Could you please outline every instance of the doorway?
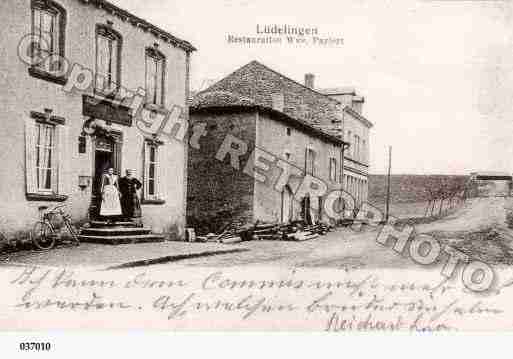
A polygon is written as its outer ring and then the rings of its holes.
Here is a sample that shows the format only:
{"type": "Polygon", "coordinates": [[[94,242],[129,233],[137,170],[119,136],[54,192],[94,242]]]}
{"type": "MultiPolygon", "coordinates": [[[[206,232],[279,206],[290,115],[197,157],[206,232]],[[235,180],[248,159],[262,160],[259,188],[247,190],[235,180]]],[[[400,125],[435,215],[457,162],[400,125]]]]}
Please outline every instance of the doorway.
{"type": "Polygon", "coordinates": [[[96,137],[94,141],[93,175],[90,211],[90,220],[101,220],[99,213],[100,213],[101,203],[101,186],[103,174],[110,168],[114,168],[115,174],[119,175],[121,167],[120,164],[120,155],[121,151],[120,142],[116,140],[116,136],[103,136],[99,137],[96,137]]]}
{"type": "Polygon", "coordinates": [[[288,185],[283,188],[282,195],[281,221],[283,223],[287,223],[291,221],[293,216],[293,193],[289,186],[288,185]]]}

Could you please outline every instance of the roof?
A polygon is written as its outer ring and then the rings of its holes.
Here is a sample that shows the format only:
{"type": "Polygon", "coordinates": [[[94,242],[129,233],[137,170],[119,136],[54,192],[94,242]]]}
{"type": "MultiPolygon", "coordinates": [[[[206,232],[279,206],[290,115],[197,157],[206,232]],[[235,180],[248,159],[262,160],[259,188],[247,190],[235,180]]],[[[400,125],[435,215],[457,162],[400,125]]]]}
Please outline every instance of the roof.
{"type": "MultiPolygon", "coordinates": [[[[345,95],[352,95],[351,101],[354,102],[361,102],[361,103],[365,102],[364,97],[356,94],[356,90],[352,87],[335,87],[337,88],[332,88],[318,89],[319,92],[328,96],[345,95]]],[[[368,120],[360,113],[353,109],[352,105],[347,105],[343,108],[345,112],[350,114],[353,117],[361,122],[370,129],[374,126],[373,123],[368,120]]]]}
{"type": "Polygon", "coordinates": [[[334,128],[336,123],[340,121],[342,108],[339,101],[301,84],[273,70],[257,61],[252,61],[198,94],[193,101],[191,106],[193,111],[203,108],[212,107],[230,107],[240,101],[244,102],[253,101],[245,105],[269,110],[270,109],[277,110],[273,105],[273,98],[277,94],[283,95],[283,108],[278,111],[299,122],[331,136],[339,138],[340,132],[334,128]]]}
{"type": "Polygon", "coordinates": [[[245,106],[254,106],[257,104],[253,100],[230,92],[224,91],[211,91],[207,92],[202,92],[194,96],[191,106],[195,108],[218,107],[245,106]]]}
{"type": "Polygon", "coordinates": [[[506,176],[511,175],[510,173],[498,171],[475,171],[477,172],[472,172],[471,175],[478,175],[495,176],[506,176]]]}
{"type": "Polygon", "coordinates": [[[150,32],[156,37],[183,49],[187,52],[197,51],[195,47],[187,41],[178,38],[157,26],[117,6],[106,0],[80,0],[80,2],[87,4],[91,4],[115,16],[117,16],[124,21],[130,22],[133,26],[142,28],[142,29],[150,32]]]}
{"type": "Polygon", "coordinates": [[[351,106],[347,105],[348,106],[344,107],[344,112],[348,113],[349,114],[353,117],[360,121],[369,128],[371,128],[374,126],[373,123],[368,120],[362,115],[353,109],[351,106]]]}
{"type": "Polygon", "coordinates": [[[471,176],[478,177],[484,177],[491,178],[495,177],[499,178],[508,177],[512,178],[512,174],[511,173],[496,171],[481,171],[477,172],[473,172],[472,171],[471,176]]]}
{"type": "Polygon", "coordinates": [[[200,93],[194,97],[190,107],[191,113],[226,111],[230,111],[257,110],[264,113],[269,113],[280,120],[291,124],[327,141],[340,145],[345,143],[336,131],[328,132],[317,127],[313,126],[308,122],[300,119],[290,117],[286,114],[271,107],[260,105],[251,99],[228,92],[224,91],[208,91],[200,93]]]}
{"type": "Polygon", "coordinates": [[[319,92],[326,95],[356,95],[356,91],[354,87],[333,87],[335,88],[330,88],[318,89],[319,92]]]}

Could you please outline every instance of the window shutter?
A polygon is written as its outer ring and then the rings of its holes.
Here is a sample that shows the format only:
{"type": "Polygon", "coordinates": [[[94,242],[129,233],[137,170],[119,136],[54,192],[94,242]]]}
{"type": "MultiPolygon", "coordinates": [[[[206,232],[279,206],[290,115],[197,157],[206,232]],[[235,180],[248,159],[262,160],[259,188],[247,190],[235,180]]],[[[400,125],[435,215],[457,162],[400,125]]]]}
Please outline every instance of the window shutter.
{"type": "Polygon", "coordinates": [[[70,157],[72,152],[70,148],[68,138],[69,128],[66,126],[56,126],[56,139],[57,137],[56,146],[57,159],[56,166],[57,182],[53,182],[57,184],[57,193],[62,194],[69,194],[71,191],[71,182],[70,173],[72,172],[70,168],[70,157]]]}
{"type": "Polygon", "coordinates": [[[57,194],[61,190],[59,182],[60,178],[62,175],[60,166],[61,154],[60,152],[62,147],[61,144],[61,133],[60,126],[55,126],[55,129],[52,134],[53,138],[53,148],[51,154],[51,165],[52,169],[51,174],[51,189],[53,193],[57,194]]]}
{"type": "Polygon", "coordinates": [[[144,199],[148,199],[149,195],[149,164],[149,149],[148,142],[145,141],[143,147],[143,193],[144,199]]]}
{"type": "Polygon", "coordinates": [[[25,151],[26,164],[25,162],[26,184],[26,193],[37,193],[36,184],[36,157],[35,153],[36,147],[36,130],[35,121],[29,117],[25,122],[25,141],[26,147],[25,151]]]}
{"type": "Polygon", "coordinates": [[[305,175],[308,174],[308,169],[309,171],[308,167],[309,157],[308,159],[309,150],[307,147],[305,150],[305,175]]]}
{"type": "Polygon", "coordinates": [[[143,189],[144,199],[150,199],[149,188],[150,188],[149,184],[150,174],[150,147],[149,143],[145,141],[144,143],[143,154],[143,189]]]}
{"type": "Polygon", "coordinates": [[[154,78],[153,78],[152,59],[148,54],[146,54],[145,59],[145,74],[146,78],[145,82],[146,98],[146,102],[151,102],[153,98],[153,92],[154,88],[153,87],[154,83],[153,82],[154,78]]]}
{"type": "Polygon", "coordinates": [[[311,160],[311,172],[312,176],[315,176],[316,174],[316,153],[313,149],[311,152],[312,157],[311,160]]]}
{"type": "Polygon", "coordinates": [[[161,163],[161,155],[160,146],[156,146],[155,149],[155,160],[156,162],[154,172],[155,170],[154,179],[155,193],[155,197],[159,199],[164,199],[162,198],[161,183],[160,175],[161,173],[160,169],[161,163]]]}

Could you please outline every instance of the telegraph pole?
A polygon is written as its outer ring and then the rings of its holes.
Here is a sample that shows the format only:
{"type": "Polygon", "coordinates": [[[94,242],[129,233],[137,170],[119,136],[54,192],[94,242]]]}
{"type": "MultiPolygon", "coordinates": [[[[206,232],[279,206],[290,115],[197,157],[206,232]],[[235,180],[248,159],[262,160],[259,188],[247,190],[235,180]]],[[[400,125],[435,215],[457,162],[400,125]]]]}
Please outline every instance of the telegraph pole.
{"type": "Polygon", "coordinates": [[[387,188],[386,207],[386,213],[385,218],[387,224],[388,222],[389,218],[389,214],[390,194],[390,187],[391,171],[392,151],[392,146],[389,146],[389,160],[388,165],[387,184],[387,188]]]}

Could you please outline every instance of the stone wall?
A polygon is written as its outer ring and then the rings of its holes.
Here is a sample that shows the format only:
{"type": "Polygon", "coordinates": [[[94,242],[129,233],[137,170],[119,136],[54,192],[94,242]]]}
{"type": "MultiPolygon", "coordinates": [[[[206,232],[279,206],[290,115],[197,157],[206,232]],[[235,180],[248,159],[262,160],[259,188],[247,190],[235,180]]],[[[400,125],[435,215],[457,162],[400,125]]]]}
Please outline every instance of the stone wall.
{"type": "Polygon", "coordinates": [[[226,112],[219,113],[192,113],[190,117],[191,127],[198,123],[206,123],[207,134],[199,141],[200,149],[189,147],[188,166],[187,225],[195,228],[198,233],[217,232],[225,225],[233,222],[241,224],[253,222],[253,211],[254,179],[242,171],[255,144],[256,126],[256,112],[252,111],[232,112],[226,112]],[[239,169],[232,167],[230,155],[225,156],[223,161],[216,160],[216,155],[228,134],[245,142],[248,146],[248,152],[241,156],[239,169]]]}

